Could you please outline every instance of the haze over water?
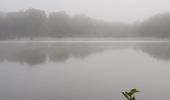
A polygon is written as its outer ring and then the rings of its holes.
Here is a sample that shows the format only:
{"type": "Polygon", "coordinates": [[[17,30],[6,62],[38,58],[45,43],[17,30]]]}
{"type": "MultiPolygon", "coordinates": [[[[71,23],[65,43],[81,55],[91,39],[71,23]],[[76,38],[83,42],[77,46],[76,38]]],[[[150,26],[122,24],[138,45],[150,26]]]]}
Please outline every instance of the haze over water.
{"type": "Polygon", "coordinates": [[[141,92],[135,96],[137,100],[169,100],[170,80],[169,81],[170,71],[170,9],[170,0],[1,0],[0,3],[0,100],[126,100],[120,92],[135,88],[139,89],[141,92]]]}
{"type": "Polygon", "coordinates": [[[0,98],[3,100],[120,100],[124,99],[120,92],[130,88],[139,88],[142,92],[137,95],[137,100],[145,100],[149,99],[156,100],[165,100],[169,98],[168,92],[170,88],[169,84],[170,84],[169,78],[170,74],[170,54],[170,44],[168,43],[45,43],[10,43],[6,44],[0,43],[0,50],[0,80],[1,78],[0,87],[0,98]]]}

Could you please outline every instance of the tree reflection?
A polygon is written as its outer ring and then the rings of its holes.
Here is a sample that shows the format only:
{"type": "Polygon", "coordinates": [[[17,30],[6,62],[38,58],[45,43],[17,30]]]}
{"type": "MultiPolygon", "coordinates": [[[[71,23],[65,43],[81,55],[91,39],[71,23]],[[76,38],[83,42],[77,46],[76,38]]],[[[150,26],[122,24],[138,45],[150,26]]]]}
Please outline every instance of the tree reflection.
{"type": "Polygon", "coordinates": [[[23,44],[14,44],[10,43],[12,44],[0,44],[0,61],[4,61],[24,63],[29,65],[32,66],[39,64],[45,63],[47,60],[48,57],[49,61],[58,62],[64,62],[70,58],[76,58],[81,59],[86,57],[92,54],[102,52],[106,50],[111,50],[124,49],[131,48],[135,50],[139,50],[157,59],[168,61],[170,60],[170,45],[167,43],[148,43],[144,44],[128,43],[125,44],[121,43],[120,44],[114,43],[99,43],[101,44],[93,43],[90,44],[86,43],[66,43],[46,44],[39,44],[37,43],[33,44],[29,43],[23,44]]]}

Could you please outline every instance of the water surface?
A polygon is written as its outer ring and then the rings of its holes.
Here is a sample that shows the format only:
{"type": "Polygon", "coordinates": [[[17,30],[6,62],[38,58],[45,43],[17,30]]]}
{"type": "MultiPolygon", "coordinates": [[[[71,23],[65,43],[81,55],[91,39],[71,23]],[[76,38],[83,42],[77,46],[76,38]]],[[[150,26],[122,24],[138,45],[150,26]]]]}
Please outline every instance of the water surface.
{"type": "Polygon", "coordinates": [[[132,88],[139,88],[142,92],[137,95],[137,100],[166,100],[170,98],[169,92],[170,88],[170,44],[168,43],[71,43],[66,43],[0,43],[0,99],[3,100],[124,100],[124,98],[120,92],[127,89],[132,88]]]}

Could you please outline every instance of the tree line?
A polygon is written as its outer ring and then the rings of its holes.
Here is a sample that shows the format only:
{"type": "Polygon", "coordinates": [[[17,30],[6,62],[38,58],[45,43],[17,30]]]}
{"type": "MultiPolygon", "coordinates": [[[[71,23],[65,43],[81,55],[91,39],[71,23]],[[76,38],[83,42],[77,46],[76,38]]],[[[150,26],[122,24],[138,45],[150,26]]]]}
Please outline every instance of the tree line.
{"type": "Polygon", "coordinates": [[[3,13],[5,12],[0,12],[0,39],[11,39],[30,38],[28,39],[37,38],[47,38],[45,37],[54,38],[76,37],[112,37],[116,38],[133,37],[142,37],[148,38],[152,37],[157,38],[170,38],[170,13],[159,14],[141,22],[137,23],[128,24],[126,23],[121,23],[107,22],[102,20],[98,20],[87,17],[89,16],[82,15],[78,15],[70,16],[64,12],[56,12],[48,13],[48,14],[44,11],[37,9],[31,8],[26,10],[22,11],[3,13]]]}

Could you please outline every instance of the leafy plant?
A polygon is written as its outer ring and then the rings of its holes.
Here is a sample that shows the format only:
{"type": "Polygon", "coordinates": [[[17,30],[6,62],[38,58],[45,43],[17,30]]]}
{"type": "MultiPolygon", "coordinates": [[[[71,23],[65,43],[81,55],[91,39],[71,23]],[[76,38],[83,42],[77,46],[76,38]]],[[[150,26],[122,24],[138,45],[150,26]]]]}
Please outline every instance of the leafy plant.
{"type": "Polygon", "coordinates": [[[129,100],[135,100],[135,95],[137,92],[141,92],[140,91],[136,89],[132,89],[129,91],[122,92],[122,93],[125,97],[126,98],[129,100]]]}

